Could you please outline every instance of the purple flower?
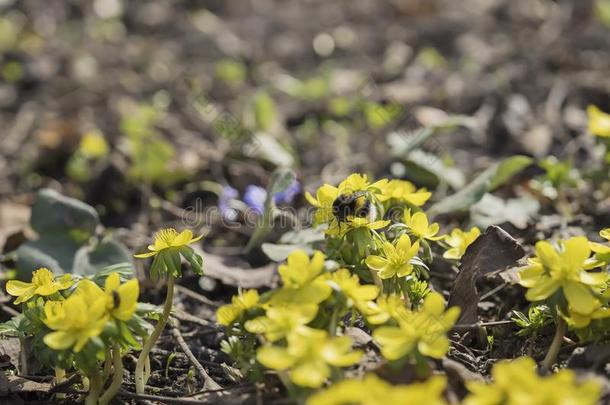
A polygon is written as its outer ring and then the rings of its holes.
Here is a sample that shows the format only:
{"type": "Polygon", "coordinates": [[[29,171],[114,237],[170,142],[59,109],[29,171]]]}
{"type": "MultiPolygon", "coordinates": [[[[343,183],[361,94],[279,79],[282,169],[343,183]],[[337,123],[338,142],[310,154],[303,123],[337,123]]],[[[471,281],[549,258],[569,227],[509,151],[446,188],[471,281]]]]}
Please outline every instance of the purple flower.
{"type": "Polygon", "coordinates": [[[264,212],[265,202],[267,197],[267,193],[265,189],[261,187],[254,185],[250,185],[246,187],[244,195],[243,200],[248,206],[261,216],[264,212]]]}
{"type": "Polygon", "coordinates": [[[274,202],[277,204],[285,203],[286,204],[290,204],[299,193],[301,193],[301,186],[299,182],[295,179],[291,185],[283,191],[276,193],[273,197],[274,202]]]}
{"type": "Polygon", "coordinates": [[[219,197],[218,205],[221,215],[224,219],[232,221],[237,217],[237,212],[231,205],[231,201],[237,199],[239,195],[238,191],[234,188],[230,186],[225,186],[222,191],[221,195],[219,197]]]}

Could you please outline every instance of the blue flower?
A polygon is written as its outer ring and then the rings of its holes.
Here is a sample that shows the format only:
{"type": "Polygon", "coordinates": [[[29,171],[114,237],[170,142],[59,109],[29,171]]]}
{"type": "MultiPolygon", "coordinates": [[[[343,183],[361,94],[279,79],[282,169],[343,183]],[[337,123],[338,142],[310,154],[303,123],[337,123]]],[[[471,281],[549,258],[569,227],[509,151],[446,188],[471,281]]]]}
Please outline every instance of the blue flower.
{"type": "Polygon", "coordinates": [[[246,187],[244,195],[243,200],[248,206],[250,208],[260,215],[264,213],[265,202],[267,197],[267,192],[264,188],[254,185],[250,185],[246,187]]]}
{"type": "Polygon", "coordinates": [[[286,204],[290,204],[299,193],[301,193],[301,186],[299,182],[295,179],[291,185],[283,191],[276,193],[273,197],[274,202],[277,204],[285,203],[286,204]]]}
{"type": "Polygon", "coordinates": [[[219,197],[218,205],[221,216],[225,219],[230,220],[234,220],[237,216],[237,212],[231,205],[231,201],[237,199],[239,195],[238,191],[234,188],[230,186],[225,186],[222,191],[221,195],[219,197]]]}

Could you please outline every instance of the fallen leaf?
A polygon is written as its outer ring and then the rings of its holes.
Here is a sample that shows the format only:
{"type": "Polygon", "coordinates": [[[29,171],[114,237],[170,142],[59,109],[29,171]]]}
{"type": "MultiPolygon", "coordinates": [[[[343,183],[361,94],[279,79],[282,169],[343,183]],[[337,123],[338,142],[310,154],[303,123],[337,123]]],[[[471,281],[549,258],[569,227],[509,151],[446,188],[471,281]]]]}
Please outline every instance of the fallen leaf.
{"type": "Polygon", "coordinates": [[[0,373],[0,397],[5,397],[17,393],[49,392],[51,388],[51,384],[49,383],[36,382],[22,377],[11,375],[5,375],[4,373],[0,373]]]}
{"type": "Polygon", "coordinates": [[[469,246],[461,261],[460,269],[449,298],[449,306],[459,306],[462,311],[459,323],[466,324],[473,324],[479,321],[477,311],[479,300],[476,284],[477,279],[483,275],[502,270],[510,266],[514,266],[517,261],[525,255],[525,251],[515,239],[498,226],[490,226],[473,244],[469,246]]]}
{"type": "Polygon", "coordinates": [[[225,285],[243,288],[258,288],[271,286],[276,275],[275,264],[271,264],[258,268],[249,268],[245,267],[245,263],[233,257],[225,257],[205,252],[195,247],[196,252],[204,257],[204,272],[205,276],[221,281],[225,285]]]}

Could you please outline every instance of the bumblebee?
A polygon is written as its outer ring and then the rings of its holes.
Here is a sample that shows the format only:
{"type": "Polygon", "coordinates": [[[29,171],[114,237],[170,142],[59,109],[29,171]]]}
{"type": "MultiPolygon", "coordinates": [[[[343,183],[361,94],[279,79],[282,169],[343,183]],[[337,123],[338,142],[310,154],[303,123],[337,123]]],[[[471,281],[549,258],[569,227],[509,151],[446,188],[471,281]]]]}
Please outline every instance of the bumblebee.
{"type": "Polygon", "coordinates": [[[366,191],[359,191],[352,193],[340,194],[334,201],[332,207],[333,214],[339,222],[344,222],[348,221],[349,217],[355,217],[366,218],[370,221],[374,220],[376,216],[376,211],[368,196],[366,191]]]}

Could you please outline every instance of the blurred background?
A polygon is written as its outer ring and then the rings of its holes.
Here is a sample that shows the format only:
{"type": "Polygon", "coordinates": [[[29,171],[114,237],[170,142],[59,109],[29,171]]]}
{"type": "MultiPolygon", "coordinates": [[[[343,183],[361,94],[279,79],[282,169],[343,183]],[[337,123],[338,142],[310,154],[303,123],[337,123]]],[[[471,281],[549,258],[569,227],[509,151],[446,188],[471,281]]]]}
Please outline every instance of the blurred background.
{"type": "MultiPolygon", "coordinates": [[[[536,220],[550,200],[553,212],[574,212],[552,182],[577,182],[577,170],[603,158],[587,130],[587,104],[610,111],[610,0],[547,1],[543,0],[335,0],[213,0],[209,1],[165,0],[128,1],[120,0],[0,0],[0,244],[26,221],[34,191],[46,186],[91,204],[99,211],[103,225],[119,228],[135,246],[162,223],[183,220],[192,208],[219,207],[222,218],[238,222],[242,207],[257,208],[264,199],[272,171],[287,166],[297,174],[291,193],[278,203],[299,208],[306,205],[301,191],[312,191],[323,182],[336,183],[353,171],[407,179],[435,191],[436,200],[463,188],[476,174],[503,157],[520,153],[548,163],[530,169],[528,180],[546,174],[533,194],[544,196],[511,208],[521,216],[511,226],[519,229],[536,220]]],[[[227,231],[225,226],[207,222],[199,225],[218,249],[243,246],[253,231],[242,229],[227,231]]],[[[519,199],[531,183],[523,183],[521,188],[511,188],[479,210],[479,224],[510,220],[497,214],[506,210],[508,198],[519,199]]],[[[607,221],[607,196],[589,190],[584,193],[592,200],[586,204],[600,222],[607,221]]]]}

